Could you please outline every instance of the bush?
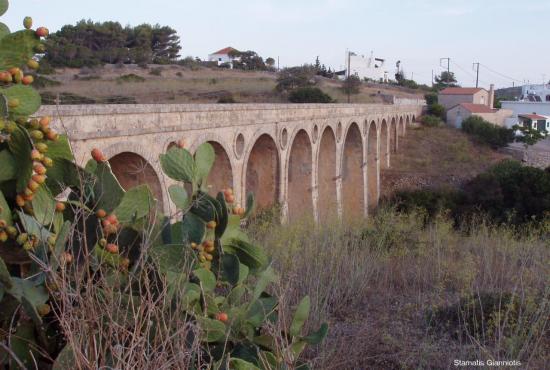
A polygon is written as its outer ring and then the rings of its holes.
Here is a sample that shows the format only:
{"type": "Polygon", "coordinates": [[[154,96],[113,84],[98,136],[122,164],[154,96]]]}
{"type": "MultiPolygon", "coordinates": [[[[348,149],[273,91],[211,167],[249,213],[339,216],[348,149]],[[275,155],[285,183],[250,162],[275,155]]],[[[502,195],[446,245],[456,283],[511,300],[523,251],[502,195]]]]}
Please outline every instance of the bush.
{"type": "Polygon", "coordinates": [[[479,142],[489,145],[494,148],[506,147],[507,145],[515,140],[514,130],[503,127],[497,126],[489,122],[478,116],[472,116],[462,122],[462,130],[474,137],[479,142]]]}
{"type": "Polygon", "coordinates": [[[447,211],[456,212],[458,205],[462,203],[463,194],[459,191],[448,189],[438,189],[434,190],[425,190],[403,191],[398,192],[391,198],[390,203],[393,203],[398,211],[402,212],[409,213],[419,210],[426,213],[427,221],[432,220],[439,214],[447,211]]]}
{"type": "Polygon", "coordinates": [[[236,103],[236,101],[231,93],[225,95],[220,97],[217,102],[219,104],[231,104],[236,103]]]}
{"type": "Polygon", "coordinates": [[[445,107],[443,105],[436,103],[435,103],[428,106],[428,112],[429,114],[434,116],[439,117],[445,121],[446,115],[445,107]]]}
{"type": "Polygon", "coordinates": [[[163,69],[160,67],[154,67],[156,68],[152,68],[149,73],[151,75],[157,76],[161,76],[162,74],[163,69]]]}
{"type": "Polygon", "coordinates": [[[473,213],[479,209],[486,213],[497,222],[509,222],[515,224],[520,224],[535,221],[542,221],[546,215],[550,215],[550,173],[538,168],[524,166],[516,161],[508,160],[495,165],[485,173],[478,176],[469,182],[464,188],[466,212],[473,213]]]}
{"type": "Polygon", "coordinates": [[[422,117],[422,123],[424,126],[431,127],[437,127],[441,125],[443,123],[439,117],[431,115],[427,115],[422,117]]]}
{"type": "Polygon", "coordinates": [[[330,103],[334,101],[328,94],[324,93],[321,89],[314,87],[303,87],[292,91],[289,96],[289,101],[296,103],[330,103]]]}
{"type": "Polygon", "coordinates": [[[291,91],[298,88],[303,87],[313,86],[315,82],[314,76],[317,74],[313,66],[307,65],[303,66],[286,68],[280,71],[277,79],[277,83],[276,90],[281,93],[291,91]]]}
{"type": "Polygon", "coordinates": [[[358,76],[354,75],[350,75],[352,76],[347,77],[345,81],[343,83],[341,88],[344,93],[347,94],[357,94],[360,92],[360,88],[362,83],[358,76]]]}
{"type": "Polygon", "coordinates": [[[143,82],[147,80],[145,78],[135,74],[128,74],[120,76],[115,80],[119,83],[130,83],[143,82]]]}
{"type": "Polygon", "coordinates": [[[425,99],[428,106],[439,103],[438,102],[438,95],[434,93],[427,93],[429,94],[425,94],[425,99]]]}

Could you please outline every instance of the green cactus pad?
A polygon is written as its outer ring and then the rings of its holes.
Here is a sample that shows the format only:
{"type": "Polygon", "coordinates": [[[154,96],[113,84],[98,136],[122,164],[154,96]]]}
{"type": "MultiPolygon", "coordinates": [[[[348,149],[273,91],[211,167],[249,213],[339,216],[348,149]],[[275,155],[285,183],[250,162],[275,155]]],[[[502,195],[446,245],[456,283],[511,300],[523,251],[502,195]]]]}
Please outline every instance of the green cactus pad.
{"type": "Polygon", "coordinates": [[[1,190],[0,193],[0,219],[6,221],[6,222],[9,226],[13,225],[11,210],[1,190]]]}
{"type": "Polygon", "coordinates": [[[195,170],[195,164],[192,156],[187,150],[175,147],[173,147],[165,154],[160,155],[160,163],[165,174],[172,179],[178,181],[182,181],[190,183],[194,182],[195,170]]]}
{"type": "Polygon", "coordinates": [[[52,224],[54,219],[56,202],[50,192],[45,186],[41,186],[37,191],[32,201],[32,205],[35,217],[37,222],[45,226],[52,224]]]}
{"type": "Polygon", "coordinates": [[[0,281],[7,290],[12,289],[12,288],[14,284],[11,277],[7,267],[1,256],[0,259],[0,281]]]}
{"type": "Polygon", "coordinates": [[[39,39],[32,30],[22,30],[5,36],[0,41],[0,70],[7,70],[13,67],[21,67],[26,65],[27,61],[35,55],[35,49],[40,43],[39,39]]]}
{"type": "Polygon", "coordinates": [[[309,296],[305,296],[302,300],[297,307],[293,317],[289,332],[293,336],[299,336],[302,328],[309,316],[310,306],[310,300],[309,296]]]}
{"type": "Polygon", "coordinates": [[[215,159],[215,152],[212,146],[208,143],[204,143],[197,148],[195,155],[195,164],[196,168],[195,173],[195,179],[200,183],[204,182],[208,176],[214,163],[215,159]]]}
{"type": "Polygon", "coordinates": [[[30,86],[20,85],[14,85],[6,89],[0,90],[0,93],[5,95],[8,99],[18,99],[20,103],[16,108],[10,108],[9,111],[10,116],[29,116],[37,112],[40,107],[41,103],[41,97],[39,93],[30,86]]]}
{"type": "Polygon", "coordinates": [[[5,24],[1,22],[0,23],[0,40],[4,38],[6,36],[10,34],[10,32],[9,27],[5,24]]]}
{"type": "Polygon", "coordinates": [[[5,13],[9,7],[9,1],[7,0],[0,0],[0,16],[4,14],[6,14],[5,13]]]}
{"type": "Polygon", "coordinates": [[[19,127],[11,134],[11,139],[9,142],[9,148],[12,154],[16,164],[17,172],[16,190],[19,194],[24,191],[32,175],[32,164],[31,155],[32,147],[28,135],[25,130],[19,127]]]}
{"type": "Polygon", "coordinates": [[[114,211],[119,221],[122,223],[128,224],[133,223],[150,215],[155,208],[156,202],[148,186],[146,185],[141,185],[127,191],[123,196],[122,200],[118,206],[114,211]]]}
{"type": "Polygon", "coordinates": [[[9,150],[2,150],[0,153],[0,183],[6,181],[14,179],[16,175],[17,170],[17,166],[16,161],[12,154],[11,154],[9,150]]]}
{"type": "MultiPolygon", "coordinates": [[[[112,172],[108,162],[97,163],[95,174],[97,176],[97,180],[94,186],[95,198],[97,202],[97,207],[103,209],[108,212],[112,212],[120,203],[124,195],[124,190],[112,172]]],[[[87,165],[87,168],[91,168],[93,165],[87,165]]]]}
{"type": "Polygon", "coordinates": [[[259,271],[265,268],[269,262],[267,254],[259,247],[247,242],[242,240],[233,239],[224,246],[224,251],[228,253],[235,254],[239,258],[240,262],[244,264],[249,267],[251,271],[259,271]]]}
{"type": "Polygon", "coordinates": [[[192,213],[188,213],[184,215],[182,223],[182,243],[189,243],[193,242],[198,244],[202,242],[206,231],[206,226],[204,222],[197,216],[192,213]]]}
{"type": "Polygon", "coordinates": [[[168,190],[169,190],[170,197],[172,201],[176,206],[179,210],[185,210],[189,205],[189,198],[186,190],[182,187],[178,185],[174,185],[170,186],[168,190]]]}
{"type": "Polygon", "coordinates": [[[226,325],[219,321],[203,317],[198,317],[197,319],[199,326],[202,330],[202,334],[201,339],[207,342],[216,342],[224,339],[225,335],[226,325]]]}

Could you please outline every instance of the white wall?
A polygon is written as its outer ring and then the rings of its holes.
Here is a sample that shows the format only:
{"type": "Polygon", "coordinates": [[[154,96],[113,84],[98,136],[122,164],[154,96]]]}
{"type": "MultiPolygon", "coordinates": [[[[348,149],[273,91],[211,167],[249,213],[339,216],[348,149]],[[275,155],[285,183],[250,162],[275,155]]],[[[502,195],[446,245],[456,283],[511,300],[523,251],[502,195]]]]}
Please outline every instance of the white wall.
{"type": "Polygon", "coordinates": [[[513,114],[511,118],[506,119],[505,124],[508,128],[518,123],[518,115],[523,114],[532,114],[534,113],[545,116],[550,116],[550,103],[536,102],[510,101],[502,101],[502,108],[512,110],[513,114]]]}
{"type": "Polygon", "coordinates": [[[208,61],[213,61],[218,63],[218,65],[226,63],[232,63],[232,58],[230,58],[228,54],[210,54],[208,58],[210,60],[208,61]]]}
{"type": "MultiPolygon", "coordinates": [[[[349,60],[351,75],[357,75],[361,79],[368,78],[376,81],[385,80],[385,70],[384,62],[376,61],[374,57],[367,57],[360,55],[351,55],[349,60]],[[375,67],[377,64],[378,68],[375,67]]],[[[346,70],[348,66],[348,57],[346,53],[346,70]]]]}

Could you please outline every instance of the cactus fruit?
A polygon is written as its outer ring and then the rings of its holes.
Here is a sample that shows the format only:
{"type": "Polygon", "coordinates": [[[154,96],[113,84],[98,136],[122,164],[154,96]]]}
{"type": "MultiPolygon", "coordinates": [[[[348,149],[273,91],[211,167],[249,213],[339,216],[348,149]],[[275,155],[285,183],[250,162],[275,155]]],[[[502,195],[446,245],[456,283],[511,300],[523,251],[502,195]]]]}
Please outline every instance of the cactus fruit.
{"type": "Polygon", "coordinates": [[[64,212],[66,207],[64,203],[60,202],[57,202],[55,206],[55,208],[56,212],[60,213],[64,212]]]}
{"type": "Polygon", "coordinates": [[[118,245],[111,243],[109,244],[107,244],[105,248],[106,251],[112,254],[117,254],[119,252],[119,248],[118,245]]]}
{"type": "Polygon", "coordinates": [[[223,322],[227,322],[229,318],[227,313],[223,312],[221,312],[216,314],[216,320],[223,322]]]}
{"type": "Polygon", "coordinates": [[[23,77],[21,81],[24,85],[29,85],[33,83],[34,81],[34,80],[33,76],[29,75],[27,75],[23,77]]]}
{"type": "Polygon", "coordinates": [[[49,30],[45,27],[38,27],[36,31],[36,35],[41,38],[43,37],[47,37],[49,34],[49,30]]]}
{"type": "Polygon", "coordinates": [[[208,229],[215,229],[217,225],[218,224],[214,221],[209,221],[211,222],[208,222],[206,226],[207,226],[208,229]]]}
{"type": "Polygon", "coordinates": [[[18,107],[20,104],[20,103],[19,99],[15,98],[13,98],[8,100],[8,107],[13,109],[18,107]]]}
{"type": "Polygon", "coordinates": [[[45,175],[47,171],[46,169],[42,164],[38,163],[36,164],[35,164],[33,168],[35,172],[39,175],[45,175]]]}
{"type": "Polygon", "coordinates": [[[91,152],[91,155],[94,160],[99,163],[102,162],[106,162],[107,160],[103,153],[98,148],[94,148],[91,152]]]}
{"type": "Polygon", "coordinates": [[[23,21],[23,26],[24,24],[25,29],[31,29],[33,24],[33,22],[32,18],[27,16],[28,17],[25,17],[23,21]]]}
{"type": "Polygon", "coordinates": [[[51,312],[51,308],[49,304],[43,304],[36,307],[37,311],[39,314],[39,315],[43,317],[47,315],[51,312]]]}
{"type": "Polygon", "coordinates": [[[44,157],[42,161],[43,165],[48,168],[54,167],[53,166],[53,161],[52,159],[48,157],[44,157]]]}
{"type": "Polygon", "coordinates": [[[0,242],[4,243],[5,242],[8,240],[8,235],[6,231],[2,230],[0,232],[0,242]]]}
{"type": "Polygon", "coordinates": [[[104,210],[103,209],[99,209],[96,213],[96,217],[99,217],[97,218],[102,219],[106,217],[107,216],[107,212],[104,210]]]}
{"type": "Polygon", "coordinates": [[[27,63],[27,67],[31,68],[29,69],[37,70],[39,68],[39,64],[36,60],[32,59],[30,59],[27,63]]]}

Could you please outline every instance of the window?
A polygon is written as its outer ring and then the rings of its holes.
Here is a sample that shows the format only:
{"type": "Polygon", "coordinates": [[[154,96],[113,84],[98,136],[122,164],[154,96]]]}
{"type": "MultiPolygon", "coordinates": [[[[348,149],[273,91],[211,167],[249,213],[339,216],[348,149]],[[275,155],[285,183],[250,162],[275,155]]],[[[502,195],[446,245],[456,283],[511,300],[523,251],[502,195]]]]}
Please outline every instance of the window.
{"type": "Polygon", "coordinates": [[[546,101],[549,102],[550,102],[550,95],[546,95],[546,101]]]}
{"type": "Polygon", "coordinates": [[[217,61],[220,61],[221,63],[222,59],[221,57],[217,59],[219,60],[217,61]]]}

